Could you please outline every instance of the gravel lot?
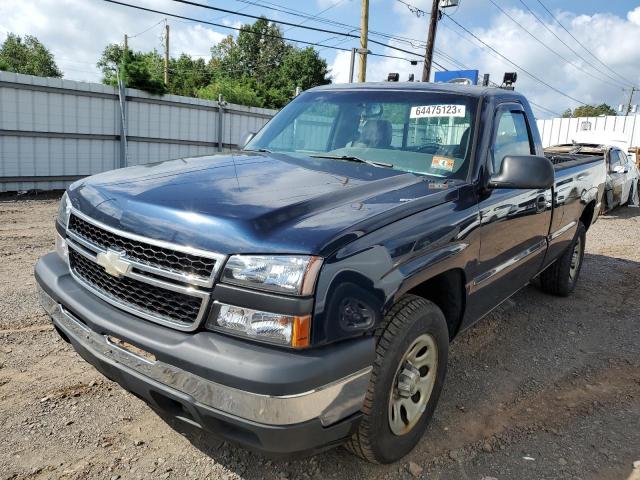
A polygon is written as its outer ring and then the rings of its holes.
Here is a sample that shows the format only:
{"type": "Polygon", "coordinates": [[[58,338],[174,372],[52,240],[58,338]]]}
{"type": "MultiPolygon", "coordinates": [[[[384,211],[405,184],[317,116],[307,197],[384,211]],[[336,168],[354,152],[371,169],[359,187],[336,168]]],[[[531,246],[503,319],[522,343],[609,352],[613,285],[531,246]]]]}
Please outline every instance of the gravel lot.
{"type": "Polygon", "coordinates": [[[363,478],[496,479],[627,479],[640,474],[640,465],[633,476],[633,462],[640,460],[640,210],[624,207],[600,219],[587,234],[587,253],[580,283],[574,295],[566,299],[550,297],[530,286],[456,340],[452,346],[448,378],[434,419],[420,445],[401,463],[384,467],[367,464],[339,449],[310,458],[286,462],[270,460],[190,431],[181,436],[139,400],[99,374],[58,337],[37,304],[32,268],[37,258],[52,249],[57,197],[18,198],[0,197],[0,478],[252,478],[285,479],[363,478]]]}

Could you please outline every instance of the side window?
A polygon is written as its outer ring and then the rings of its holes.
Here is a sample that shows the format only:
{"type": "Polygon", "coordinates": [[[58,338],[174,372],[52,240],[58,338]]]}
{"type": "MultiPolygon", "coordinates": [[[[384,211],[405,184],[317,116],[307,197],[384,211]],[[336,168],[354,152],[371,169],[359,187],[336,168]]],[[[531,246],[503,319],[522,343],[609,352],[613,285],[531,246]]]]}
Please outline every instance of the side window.
{"type": "Polygon", "coordinates": [[[508,155],[530,155],[535,153],[533,142],[531,138],[525,117],[522,111],[505,111],[500,112],[496,122],[496,127],[494,139],[492,147],[493,161],[493,172],[499,172],[504,157],[508,155]]]}
{"type": "Polygon", "coordinates": [[[621,165],[625,166],[629,163],[628,161],[628,157],[624,151],[620,150],[619,149],[618,154],[620,159],[621,165]]]}
{"type": "Polygon", "coordinates": [[[623,165],[621,162],[621,158],[619,155],[619,151],[614,149],[612,149],[609,154],[610,158],[609,167],[610,170],[614,170],[612,169],[617,166],[623,165]]]}

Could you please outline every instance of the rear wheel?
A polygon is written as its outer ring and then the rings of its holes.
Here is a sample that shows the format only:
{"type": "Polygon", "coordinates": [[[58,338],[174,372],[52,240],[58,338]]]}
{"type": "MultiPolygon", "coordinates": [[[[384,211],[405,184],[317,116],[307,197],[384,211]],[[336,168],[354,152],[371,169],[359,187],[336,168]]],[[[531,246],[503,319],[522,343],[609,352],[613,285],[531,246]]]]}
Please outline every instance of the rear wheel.
{"type": "Polygon", "coordinates": [[[430,301],[413,295],[406,295],[392,308],[378,334],[377,354],[363,408],[364,416],[356,432],[346,446],[353,453],[373,463],[391,463],[401,458],[413,449],[421,438],[435,409],[444,380],[446,371],[449,337],[445,318],[440,309],[430,301]]]}
{"type": "Polygon", "coordinates": [[[579,221],[576,233],[572,242],[562,256],[540,275],[540,283],[542,288],[545,292],[560,296],[568,296],[574,289],[577,283],[583,261],[586,238],[586,229],[583,223],[579,221]]]}

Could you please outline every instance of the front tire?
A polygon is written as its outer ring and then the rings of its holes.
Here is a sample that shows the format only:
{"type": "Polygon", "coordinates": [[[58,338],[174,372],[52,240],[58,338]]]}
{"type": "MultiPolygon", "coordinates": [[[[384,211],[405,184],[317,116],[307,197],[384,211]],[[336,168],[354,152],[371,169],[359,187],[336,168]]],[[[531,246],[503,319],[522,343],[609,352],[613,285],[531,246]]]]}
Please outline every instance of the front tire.
{"type": "Polygon", "coordinates": [[[404,295],[386,316],[382,326],[377,333],[378,341],[375,360],[367,393],[362,409],[364,416],[358,428],[346,446],[349,451],[372,463],[393,463],[411,451],[420,440],[434,412],[445,379],[449,341],[448,330],[444,314],[434,303],[414,295],[404,295]]]}
{"type": "Polygon", "coordinates": [[[540,276],[540,282],[542,290],[553,295],[566,297],[573,292],[577,283],[582,266],[586,242],[586,228],[580,220],[576,233],[572,242],[561,257],[544,271],[540,276]]]}

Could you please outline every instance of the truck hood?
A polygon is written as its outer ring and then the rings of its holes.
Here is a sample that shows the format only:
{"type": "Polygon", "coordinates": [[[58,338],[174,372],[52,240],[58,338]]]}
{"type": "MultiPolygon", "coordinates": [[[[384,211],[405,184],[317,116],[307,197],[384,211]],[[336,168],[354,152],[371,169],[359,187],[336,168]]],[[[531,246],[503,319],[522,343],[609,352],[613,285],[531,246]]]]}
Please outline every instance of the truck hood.
{"type": "Polygon", "coordinates": [[[96,175],[75,183],[68,191],[74,208],[109,226],[140,235],[226,254],[239,253],[306,253],[323,255],[379,227],[417,211],[457,198],[457,190],[432,178],[353,162],[278,154],[243,152],[182,159],[121,169],[96,175]]]}

